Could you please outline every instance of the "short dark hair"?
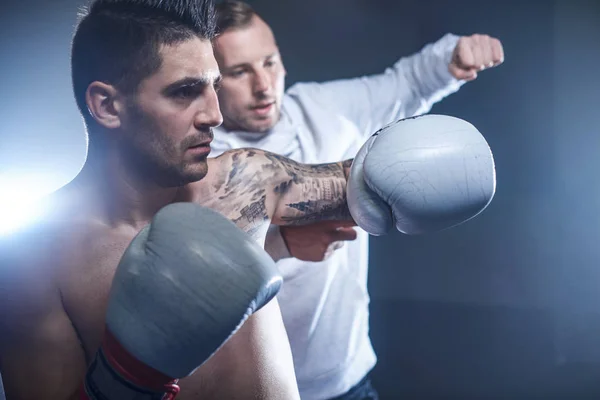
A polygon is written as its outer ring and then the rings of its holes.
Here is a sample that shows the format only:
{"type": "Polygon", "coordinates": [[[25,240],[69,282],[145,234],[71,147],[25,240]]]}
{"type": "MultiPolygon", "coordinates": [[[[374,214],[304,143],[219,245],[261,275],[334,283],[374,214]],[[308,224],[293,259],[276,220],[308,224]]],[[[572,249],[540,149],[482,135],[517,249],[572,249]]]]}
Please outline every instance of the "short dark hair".
{"type": "Polygon", "coordinates": [[[88,86],[95,81],[100,81],[110,84],[127,93],[135,93],[141,81],[158,70],[162,62],[159,51],[161,45],[172,45],[196,36],[211,41],[216,34],[216,20],[213,0],[95,0],[82,12],[72,42],[71,57],[72,81],[75,99],[89,129],[93,119],[88,110],[85,98],[88,86]]]}
{"type": "Polygon", "coordinates": [[[217,33],[223,33],[228,30],[233,29],[239,29],[244,28],[250,24],[253,16],[257,15],[254,9],[248,4],[242,1],[226,0],[216,4],[217,24],[217,33]]]}

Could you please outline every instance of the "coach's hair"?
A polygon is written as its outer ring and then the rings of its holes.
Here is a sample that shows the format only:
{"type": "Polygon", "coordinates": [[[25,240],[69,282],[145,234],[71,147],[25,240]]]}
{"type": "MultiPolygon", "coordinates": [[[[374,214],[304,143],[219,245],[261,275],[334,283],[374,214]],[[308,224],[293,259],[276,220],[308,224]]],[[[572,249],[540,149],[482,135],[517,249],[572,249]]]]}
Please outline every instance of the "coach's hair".
{"type": "Polygon", "coordinates": [[[125,93],[135,93],[141,81],[158,70],[162,62],[159,52],[160,46],[177,44],[195,36],[207,40],[212,40],[216,32],[216,19],[213,0],[94,0],[86,9],[82,10],[72,43],[71,57],[72,81],[75,99],[89,129],[94,122],[86,103],[86,90],[93,81],[100,81],[114,86],[125,93]]]}
{"type": "Polygon", "coordinates": [[[231,29],[239,29],[244,28],[250,24],[253,16],[257,15],[254,9],[248,4],[242,1],[226,0],[216,5],[217,23],[217,33],[223,33],[231,29]]]}

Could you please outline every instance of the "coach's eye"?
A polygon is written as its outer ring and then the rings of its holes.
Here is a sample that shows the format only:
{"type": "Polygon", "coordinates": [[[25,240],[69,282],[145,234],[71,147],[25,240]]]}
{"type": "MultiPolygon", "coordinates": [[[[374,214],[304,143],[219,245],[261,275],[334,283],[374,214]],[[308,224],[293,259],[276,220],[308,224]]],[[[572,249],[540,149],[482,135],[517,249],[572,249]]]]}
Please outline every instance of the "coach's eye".
{"type": "Polygon", "coordinates": [[[240,77],[244,75],[246,71],[242,69],[243,70],[237,70],[230,72],[230,76],[236,78],[240,77]]]}

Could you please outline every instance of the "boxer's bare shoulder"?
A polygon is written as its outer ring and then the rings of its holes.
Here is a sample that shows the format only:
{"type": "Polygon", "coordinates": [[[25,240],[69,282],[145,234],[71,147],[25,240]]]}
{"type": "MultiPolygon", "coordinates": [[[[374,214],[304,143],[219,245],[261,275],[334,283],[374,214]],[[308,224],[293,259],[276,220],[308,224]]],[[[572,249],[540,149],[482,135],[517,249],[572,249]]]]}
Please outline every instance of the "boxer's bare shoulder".
{"type": "Polygon", "coordinates": [[[78,210],[82,206],[71,208],[74,204],[60,204],[61,192],[44,199],[48,212],[33,224],[0,239],[0,364],[8,398],[26,399],[47,398],[66,399],[72,396],[85,371],[85,360],[78,336],[64,307],[60,286],[61,268],[74,259],[70,240],[77,241],[77,225],[69,227],[71,218],[66,210],[78,210]]]}
{"type": "Polygon", "coordinates": [[[47,211],[37,223],[12,235],[0,239],[1,254],[0,289],[0,363],[8,396],[21,399],[35,399],[44,398],[67,399],[74,395],[85,374],[87,362],[97,349],[103,332],[104,310],[114,271],[123,251],[135,234],[135,230],[108,226],[95,217],[84,193],[69,186],[44,199],[47,211]]]}

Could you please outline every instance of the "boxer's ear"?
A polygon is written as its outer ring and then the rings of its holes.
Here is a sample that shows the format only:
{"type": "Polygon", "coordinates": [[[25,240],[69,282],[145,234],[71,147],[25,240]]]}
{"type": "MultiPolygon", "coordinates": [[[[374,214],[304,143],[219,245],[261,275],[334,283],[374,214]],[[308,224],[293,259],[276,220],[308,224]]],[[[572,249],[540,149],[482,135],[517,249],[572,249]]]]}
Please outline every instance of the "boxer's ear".
{"type": "Polygon", "coordinates": [[[106,128],[111,129],[115,129],[121,127],[121,117],[120,113],[121,109],[119,100],[118,91],[114,86],[98,81],[93,81],[88,87],[86,91],[86,103],[90,113],[97,123],[106,128]]]}

